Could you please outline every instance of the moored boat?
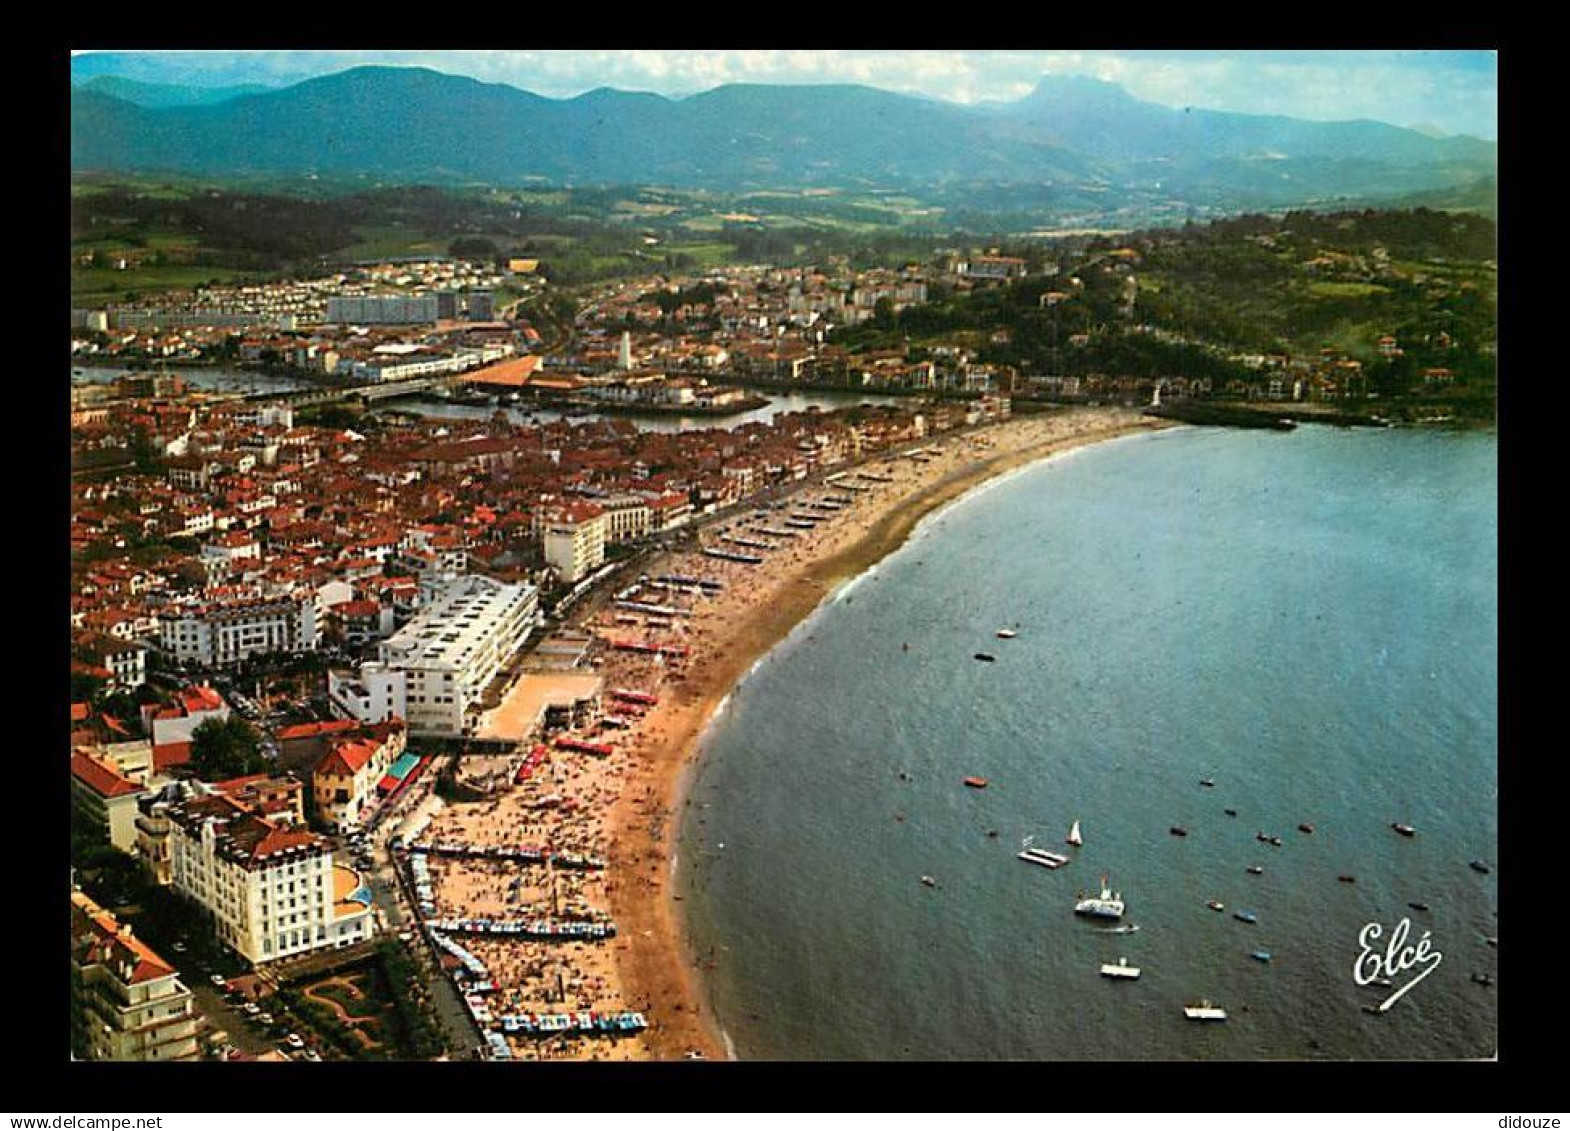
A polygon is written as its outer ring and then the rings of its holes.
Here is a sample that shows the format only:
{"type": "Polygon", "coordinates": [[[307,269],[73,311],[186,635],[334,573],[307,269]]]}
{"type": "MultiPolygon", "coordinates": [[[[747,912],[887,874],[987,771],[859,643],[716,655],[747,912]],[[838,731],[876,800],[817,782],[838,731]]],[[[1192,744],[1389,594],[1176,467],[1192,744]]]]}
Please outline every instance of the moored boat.
{"type": "Polygon", "coordinates": [[[1472,860],[1469,865],[1473,870],[1482,874],[1488,874],[1491,870],[1489,865],[1481,860],[1472,860]]]}
{"type": "Polygon", "coordinates": [[[1221,912],[1225,910],[1225,904],[1220,901],[1212,900],[1207,902],[1206,906],[1210,909],[1217,912],[1221,912]]]}
{"type": "Polygon", "coordinates": [[[1254,950],[1250,956],[1257,961],[1264,963],[1269,963],[1272,959],[1271,952],[1264,950],[1254,950]]]}
{"type": "Polygon", "coordinates": [[[1112,891],[1108,885],[1106,877],[1102,877],[1102,886],[1098,896],[1088,896],[1082,893],[1074,909],[1076,914],[1097,918],[1120,919],[1125,911],[1125,904],[1120,894],[1112,891]]]}
{"type": "Polygon", "coordinates": [[[1338,880],[1343,883],[1354,884],[1356,881],[1355,876],[1348,874],[1342,874],[1338,876],[1338,880]]]}
{"type": "Polygon", "coordinates": [[[974,659],[984,662],[990,663],[995,662],[996,657],[991,654],[982,652],[978,652],[974,654],[974,659]]]}
{"type": "Polygon", "coordinates": [[[1008,629],[1000,629],[995,634],[998,639],[1014,639],[1018,634],[1016,631],[1008,629]]]}
{"type": "Polygon", "coordinates": [[[1171,835],[1181,837],[1185,837],[1188,835],[1186,829],[1180,826],[1172,826],[1168,829],[1171,835]]]}
{"type": "Polygon", "coordinates": [[[1260,875],[1263,871],[1262,867],[1255,865],[1251,865],[1245,870],[1251,875],[1260,875]]]}
{"type": "Polygon", "coordinates": [[[1082,846],[1083,842],[1080,823],[1077,818],[1073,823],[1066,839],[1067,843],[1074,846],[1082,846]]]}
{"type": "Polygon", "coordinates": [[[1415,828],[1409,825],[1401,823],[1392,823],[1391,828],[1399,834],[1406,837],[1414,837],[1416,832],[1415,828]]]}
{"type": "Polygon", "coordinates": [[[1056,869],[1068,863],[1069,857],[1036,848],[1026,848],[1018,853],[1017,857],[1024,861],[1040,865],[1049,869],[1056,869]]]}
{"type": "Polygon", "coordinates": [[[978,776],[969,776],[963,779],[963,784],[971,788],[979,789],[986,788],[988,784],[988,779],[978,776]]]}
{"type": "Polygon", "coordinates": [[[1184,1006],[1184,1014],[1187,1019],[1200,1021],[1227,1021],[1227,1015],[1224,1009],[1216,1006],[1208,999],[1201,1000],[1184,1006]]]}
{"type": "Polygon", "coordinates": [[[1308,823],[1300,823],[1297,827],[1299,831],[1308,834],[1312,834],[1315,830],[1313,825],[1308,823]]]}
{"type": "Polygon", "coordinates": [[[1237,920],[1249,924],[1257,923],[1257,917],[1254,913],[1246,911],[1240,911],[1234,913],[1233,917],[1237,920]]]}
{"type": "Polygon", "coordinates": [[[1141,972],[1141,968],[1127,965],[1127,958],[1120,956],[1117,963],[1102,964],[1100,970],[1101,976],[1117,979],[1139,979],[1141,972]]]}

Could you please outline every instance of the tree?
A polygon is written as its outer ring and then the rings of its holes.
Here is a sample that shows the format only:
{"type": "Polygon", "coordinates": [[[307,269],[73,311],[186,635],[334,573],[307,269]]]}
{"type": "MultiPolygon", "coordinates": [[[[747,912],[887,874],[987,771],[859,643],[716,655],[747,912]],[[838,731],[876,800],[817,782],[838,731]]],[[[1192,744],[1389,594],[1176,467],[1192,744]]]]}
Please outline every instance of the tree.
{"type": "Polygon", "coordinates": [[[259,772],[267,768],[267,762],[260,750],[260,735],[243,717],[232,715],[225,720],[209,719],[199,725],[192,734],[191,765],[202,780],[217,781],[259,772]]]}

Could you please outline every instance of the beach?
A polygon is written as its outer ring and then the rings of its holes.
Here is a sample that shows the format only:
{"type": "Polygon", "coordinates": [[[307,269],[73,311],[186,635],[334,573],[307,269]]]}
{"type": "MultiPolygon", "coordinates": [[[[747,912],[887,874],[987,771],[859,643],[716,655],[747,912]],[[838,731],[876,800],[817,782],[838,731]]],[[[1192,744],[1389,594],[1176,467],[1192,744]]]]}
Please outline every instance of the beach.
{"type": "MultiPolygon", "coordinates": [[[[1127,409],[1093,408],[1019,417],[1000,424],[932,437],[829,472],[800,482],[771,509],[742,508],[697,530],[701,547],[762,561],[729,560],[686,548],[664,551],[642,565],[636,613],[610,599],[580,612],[571,627],[596,636],[589,663],[602,680],[606,719],[568,733],[592,750],[552,749],[528,779],[484,801],[448,806],[433,823],[428,837],[477,845],[532,844],[603,858],[604,869],[531,875],[497,862],[433,861],[440,914],[502,917],[532,914],[614,924],[615,936],[601,942],[464,941],[492,970],[491,1014],[581,1010],[642,1012],[649,1026],[635,1037],[515,1038],[510,1042],[518,1058],[657,1059],[724,1058],[728,1051],[701,992],[701,967],[714,957],[689,954],[673,879],[674,840],[687,777],[710,719],[748,670],[840,586],[903,544],[921,518],[989,480],[1070,448],[1171,425],[1127,409]],[[705,579],[706,588],[660,578],[705,579]]],[[[487,722],[497,734],[495,719],[513,719],[505,703],[487,722]]]]}

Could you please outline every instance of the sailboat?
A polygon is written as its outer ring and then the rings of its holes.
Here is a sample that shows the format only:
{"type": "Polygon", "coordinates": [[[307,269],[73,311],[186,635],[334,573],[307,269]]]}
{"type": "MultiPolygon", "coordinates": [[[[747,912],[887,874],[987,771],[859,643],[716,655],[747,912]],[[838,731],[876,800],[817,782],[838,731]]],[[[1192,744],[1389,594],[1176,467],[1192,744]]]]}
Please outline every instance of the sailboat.
{"type": "Polygon", "coordinates": [[[1076,819],[1073,824],[1065,841],[1070,845],[1079,846],[1083,844],[1080,825],[1080,821],[1076,819]]]}

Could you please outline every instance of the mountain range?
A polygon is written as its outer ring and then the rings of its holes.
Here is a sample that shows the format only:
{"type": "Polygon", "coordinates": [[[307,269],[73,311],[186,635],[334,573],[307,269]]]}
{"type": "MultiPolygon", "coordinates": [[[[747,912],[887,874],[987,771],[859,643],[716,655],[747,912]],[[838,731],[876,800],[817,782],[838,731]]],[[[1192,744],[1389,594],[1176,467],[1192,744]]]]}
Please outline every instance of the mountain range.
{"type": "Polygon", "coordinates": [[[1468,137],[1442,137],[1373,121],[1325,122],[1162,106],[1138,100],[1116,85],[1087,78],[1048,75],[1020,101],[969,106],[852,85],[729,85],[680,99],[603,88],[569,99],[546,98],[517,88],[411,67],[361,67],[275,89],[167,87],[102,76],[73,86],[71,153],[75,171],[174,172],[211,176],[243,174],[364,174],[395,182],[478,181],[493,184],[660,184],[727,191],[820,186],[889,187],[1030,184],[1106,194],[1109,206],[1128,194],[1243,208],[1396,195],[1472,185],[1497,174],[1497,144],[1468,137]]]}

